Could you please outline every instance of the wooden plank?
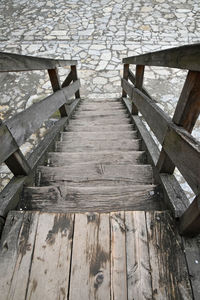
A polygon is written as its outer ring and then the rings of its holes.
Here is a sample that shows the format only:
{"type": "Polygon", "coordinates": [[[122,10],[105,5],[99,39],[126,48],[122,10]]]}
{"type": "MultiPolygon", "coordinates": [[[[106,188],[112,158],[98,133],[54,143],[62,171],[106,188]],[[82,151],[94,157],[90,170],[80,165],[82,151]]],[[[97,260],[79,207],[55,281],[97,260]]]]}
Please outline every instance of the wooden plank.
{"type": "Polygon", "coordinates": [[[110,117],[117,116],[127,116],[126,112],[124,108],[116,109],[107,109],[103,108],[95,110],[96,111],[88,110],[83,110],[82,107],[84,106],[81,106],[77,112],[77,116],[80,118],[86,118],[92,116],[94,116],[93,117],[102,115],[103,116],[109,115],[110,117]]]}
{"type": "Polygon", "coordinates": [[[28,56],[23,55],[4,52],[0,52],[0,72],[16,72],[23,71],[38,70],[42,70],[53,69],[56,67],[63,67],[69,65],[76,65],[78,61],[74,60],[61,60],[38,57],[28,56]]]}
{"type": "MultiPolygon", "coordinates": [[[[137,89],[142,90],[143,83],[144,73],[144,66],[142,65],[136,65],[136,71],[135,86],[137,89]]],[[[137,115],[138,114],[138,110],[136,106],[135,107],[134,102],[133,100],[132,107],[132,113],[133,115],[137,115]]]]}
{"type": "Polygon", "coordinates": [[[1,240],[0,249],[0,282],[1,298],[4,299],[9,299],[8,297],[9,293],[10,285],[12,281],[13,273],[14,272],[17,259],[17,254],[18,238],[21,228],[23,220],[24,214],[23,212],[12,212],[8,215],[2,236],[1,240]]]}
{"type": "Polygon", "coordinates": [[[33,254],[32,263],[30,274],[29,284],[27,288],[27,299],[46,299],[44,298],[53,299],[66,299],[68,292],[71,253],[72,249],[73,225],[74,215],[64,214],[43,214],[41,213],[39,217],[37,234],[35,244],[35,249],[33,254]]]}
{"type": "Polygon", "coordinates": [[[57,141],[56,147],[56,151],[65,152],[72,151],[76,152],[87,151],[101,151],[108,150],[106,151],[112,150],[131,151],[136,150],[137,152],[140,148],[141,141],[137,139],[133,140],[128,139],[114,140],[105,140],[107,139],[101,140],[90,140],[79,139],[81,140],[68,139],[68,141],[58,142],[57,141]]]}
{"type": "Polygon", "coordinates": [[[127,277],[126,254],[126,229],[124,217],[124,212],[110,212],[111,235],[111,299],[116,300],[127,299],[127,277]]]}
{"type": "Polygon", "coordinates": [[[48,157],[50,166],[68,166],[68,165],[73,163],[73,164],[77,163],[80,164],[81,162],[88,163],[88,162],[92,163],[126,163],[124,162],[129,163],[136,164],[145,163],[146,159],[146,156],[144,151],[96,151],[92,152],[82,152],[78,153],[70,152],[67,153],[53,152],[48,153],[48,157]]]}
{"type": "Polygon", "coordinates": [[[124,124],[116,125],[118,124],[112,125],[113,124],[105,125],[95,125],[91,126],[85,125],[73,125],[73,127],[70,123],[69,125],[66,129],[67,133],[69,131],[73,132],[77,131],[82,132],[94,132],[101,131],[99,132],[106,131],[128,131],[128,130],[132,131],[133,129],[133,125],[131,124],[124,124]]]}
{"type": "Polygon", "coordinates": [[[115,125],[122,124],[126,125],[130,124],[130,119],[126,117],[118,117],[114,116],[116,117],[107,117],[101,118],[101,117],[93,119],[90,118],[86,119],[72,119],[70,123],[71,126],[77,125],[82,126],[86,126],[105,125],[106,123],[106,127],[108,125],[115,125]]]}
{"type": "Polygon", "coordinates": [[[179,47],[171,48],[164,50],[153,52],[148,53],[141,55],[124,58],[123,61],[124,64],[133,64],[153,66],[157,66],[168,67],[173,68],[186,69],[194,71],[200,71],[200,55],[199,44],[194,44],[192,45],[187,45],[179,47]]]}
{"type": "Polygon", "coordinates": [[[62,88],[70,85],[70,84],[73,80],[73,73],[71,70],[68,75],[62,84],[62,88]]]}
{"type": "Polygon", "coordinates": [[[1,239],[1,235],[5,224],[5,219],[2,217],[0,217],[0,237],[1,239]]]}
{"type": "MultiPolygon", "coordinates": [[[[129,64],[124,64],[123,75],[124,80],[128,80],[129,72],[129,64]]],[[[125,90],[123,88],[122,93],[122,97],[127,97],[127,94],[125,90]]]]}
{"type": "Polygon", "coordinates": [[[122,85],[123,87],[127,92],[131,99],[134,99],[134,103],[143,116],[145,120],[148,124],[158,139],[161,144],[163,142],[167,128],[172,122],[170,118],[158,107],[152,99],[150,99],[140,91],[132,86],[132,85],[122,79],[122,85]]]}
{"type": "Polygon", "coordinates": [[[200,262],[200,242],[199,237],[195,238],[183,237],[182,238],[184,249],[184,251],[187,263],[188,271],[192,288],[193,294],[193,298],[194,300],[198,300],[200,297],[200,270],[199,266],[200,262]]]}
{"type": "Polygon", "coordinates": [[[21,112],[7,121],[6,124],[11,133],[17,142],[18,146],[21,146],[32,133],[41,126],[42,123],[46,120],[73,95],[78,88],[81,82],[77,81],[70,86],[62,89],[63,90],[58,91],[52,95],[39,102],[34,104],[25,110],[21,112]]]}
{"type": "MultiPolygon", "coordinates": [[[[71,65],[71,71],[73,75],[73,81],[74,83],[77,79],[78,81],[77,70],[76,65],[71,65]]],[[[78,99],[80,98],[80,94],[79,89],[75,92],[75,98],[78,99]]]]}
{"type": "Polygon", "coordinates": [[[19,176],[28,175],[31,171],[31,169],[28,162],[24,156],[20,149],[16,150],[10,157],[5,160],[5,163],[11,171],[15,176],[19,176]]]}
{"type": "Polygon", "coordinates": [[[0,164],[3,162],[19,148],[12,136],[12,135],[5,124],[4,124],[0,126],[0,142],[3,147],[1,147],[0,156],[0,164]]]}
{"type": "Polygon", "coordinates": [[[121,165],[115,164],[91,164],[87,163],[79,165],[75,164],[68,167],[44,167],[42,166],[38,168],[38,171],[41,172],[41,185],[58,185],[62,183],[64,185],[69,185],[89,186],[111,185],[127,184],[153,184],[152,170],[151,166],[147,165],[135,165],[125,164],[121,165]]]}
{"type": "Polygon", "coordinates": [[[110,233],[109,214],[86,213],[88,214],[77,214],[75,217],[75,224],[73,244],[71,275],[69,295],[69,300],[80,299],[110,299],[110,233]]]}
{"type": "Polygon", "coordinates": [[[24,210],[35,210],[63,212],[69,212],[96,211],[100,212],[122,210],[161,210],[161,202],[157,193],[156,187],[155,185],[113,186],[74,187],[69,186],[59,186],[29,187],[25,188],[23,197],[24,201],[21,202],[20,207],[24,210]]]}
{"type": "Polygon", "coordinates": [[[148,240],[147,235],[145,211],[138,212],[134,211],[135,212],[125,212],[126,239],[127,267],[127,276],[128,296],[128,300],[137,299],[152,299],[153,297],[152,293],[151,272],[149,258],[148,240]]]}
{"type": "Polygon", "coordinates": [[[181,239],[178,233],[174,222],[172,218],[168,212],[146,212],[146,219],[148,236],[148,240],[150,263],[152,279],[153,299],[193,299],[191,287],[184,254],[182,247],[181,239]]]}
{"type": "Polygon", "coordinates": [[[196,197],[192,202],[185,212],[184,212],[179,221],[179,226],[180,232],[182,235],[191,236],[191,237],[195,236],[200,233],[200,196],[196,196],[196,197]]]}
{"type": "MultiPolygon", "coordinates": [[[[7,299],[26,299],[27,286],[29,281],[29,272],[31,268],[32,258],[33,253],[35,245],[35,241],[37,229],[39,214],[38,212],[25,212],[20,232],[18,237],[17,248],[17,257],[14,270],[12,275],[12,279],[9,287],[9,291],[7,299]]],[[[9,265],[6,267],[9,268],[9,265]]]]}

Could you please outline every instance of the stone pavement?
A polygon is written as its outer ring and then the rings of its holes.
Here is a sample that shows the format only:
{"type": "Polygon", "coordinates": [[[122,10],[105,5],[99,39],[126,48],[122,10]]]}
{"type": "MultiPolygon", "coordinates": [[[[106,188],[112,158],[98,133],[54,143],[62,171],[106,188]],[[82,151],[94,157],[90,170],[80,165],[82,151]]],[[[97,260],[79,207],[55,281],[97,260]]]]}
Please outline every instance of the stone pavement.
{"type": "MultiPolygon", "coordinates": [[[[89,98],[103,97],[119,97],[121,92],[120,83],[120,74],[122,74],[122,65],[120,60],[124,57],[200,41],[200,11],[199,0],[148,0],[144,1],[138,0],[133,1],[129,0],[72,0],[68,1],[62,0],[51,1],[43,0],[1,0],[0,7],[0,51],[55,58],[72,59],[79,59],[78,72],[82,84],[81,95],[89,98]]],[[[27,73],[6,73],[0,74],[1,97],[0,102],[0,118],[5,119],[22,110],[51,92],[47,72],[29,72],[27,73]]],[[[186,71],[157,68],[146,68],[145,77],[145,84],[152,95],[166,112],[172,116],[186,75],[186,71]]],[[[46,130],[43,126],[22,148],[26,154],[46,130]]],[[[199,140],[200,136],[199,130],[200,120],[193,133],[199,140]]],[[[60,69],[60,75],[63,80],[67,72],[67,69],[60,69]]],[[[6,175],[4,185],[8,180],[6,175]]]]}

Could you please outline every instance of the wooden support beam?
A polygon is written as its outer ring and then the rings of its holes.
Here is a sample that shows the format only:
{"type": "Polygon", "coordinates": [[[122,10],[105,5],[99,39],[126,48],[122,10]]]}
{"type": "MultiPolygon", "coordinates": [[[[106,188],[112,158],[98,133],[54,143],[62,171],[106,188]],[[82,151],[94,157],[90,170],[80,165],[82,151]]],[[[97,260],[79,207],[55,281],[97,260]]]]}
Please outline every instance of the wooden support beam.
{"type": "MultiPolygon", "coordinates": [[[[129,64],[124,64],[123,77],[123,79],[128,81],[129,71],[129,64]]],[[[127,94],[125,90],[123,88],[122,93],[122,97],[127,97],[127,94]]]]}
{"type": "Polygon", "coordinates": [[[186,235],[192,237],[200,233],[200,195],[198,195],[193,201],[188,208],[183,214],[180,219],[179,224],[180,233],[183,235],[186,235]]]}
{"type": "MultiPolygon", "coordinates": [[[[178,102],[172,121],[177,125],[181,126],[189,132],[191,133],[194,126],[199,115],[200,111],[200,72],[189,71],[178,102]]],[[[162,149],[158,163],[157,167],[161,173],[166,173],[173,174],[175,166],[163,149],[162,149]]]]}
{"type": "Polygon", "coordinates": [[[19,148],[16,152],[15,152],[5,160],[5,163],[15,176],[20,176],[27,175],[29,174],[31,170],[29,165],[22,152],[21,152],[19,148]]]}
{"type": "MultiPolygon", "coordinates": [[[[78,80],[77,71],[76,65],[72,65],[71,68],[72,75],[73,79],[73,83],[74,82],[78,80]]],[[[80,93],[78,89],[75,93],[76,100],[77,99],[81,98],[80,97],[80,93]]]]}
{"type": "MultiPolygon", "coordinates": [[[[141,65],[136,65],[136,70],[135,83],[135,87],[140,90],[142,90],[143,85],[144,71],[145,66],[141,65]]],[[[132,113],[133,115],[137,115],[138,114],[138,110],[134,103],[134,99],[131,100],[133,101],[132,108],[132,113]]]]}
{"type": "Polygon", "coordinates": [[[73,73],[71,70],[68,75],[62,84],[62,88],[67,87],[73,80],[73,73]]]}
{"type": "MultiPolygon", "coordinates": [[[[54,93],[61,89],[61,85],[60,82],[57,68],[55,69],[48,69],[48,72],[50,79],[53,91],[54,91],[54,93]]],[[[67,109],[66,104],[63,104],[59,109],[59,110],[61,117],[66,117],[67,115],[67,109]]]]}

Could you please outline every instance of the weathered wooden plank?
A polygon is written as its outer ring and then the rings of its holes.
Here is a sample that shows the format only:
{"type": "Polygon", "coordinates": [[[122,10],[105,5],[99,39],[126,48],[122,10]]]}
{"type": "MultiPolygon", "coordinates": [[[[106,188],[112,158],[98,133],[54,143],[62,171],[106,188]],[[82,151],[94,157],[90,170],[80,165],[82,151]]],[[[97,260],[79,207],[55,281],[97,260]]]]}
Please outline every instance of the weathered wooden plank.
{"type": "Polygon", "coordinates": [[[73,139],[75,140],[78,139],[78,140],[81,139],[81,138],[89,141],[90,140],[96,140],[94,139],[102,140],[106,139],[115,140],[120,140],[121,138],[128,139],[137,139],[137,131],[114,131],[116,132],[110,131],[104,131],[100,132],[89,132],[91,133],[85,132],[61,132],[61,141],[65,141],[73,139]]]}
{"type": "Polygon", "coordinates": [[[200,196],[196,196],[196,197],[181,217],[179,221],[179,226],[180,232],[182,235],[191,236],[191,237],[195,236],[200,233],[200,196]]]}
{"type": "Polygon", "coordinates": [[[195,44],[191,45],[187,45],[179,47],[171,48],[164,50],[153,52],[148,53],[141,55],[124,58],[123,61],[124,64],[133,64],[153,66],[171,67],[172,68],[186,69],[194,71],[200,71],[200,55],[199,44],[195,44]]]}
{"type": "Polygon", "coordinates": [[[80,118],[86,118],[91,116],[95,117],[100,116],[111,116],[109,117],[118,116],[127,116],[126,111],[124,108],[114,109],[106,109],[102,108],[94,111],[92,110],[83,110],[82,106],[78,109],[77,114],[77,116],[80,118]]]}
{"type": "Polygon", "coordinates": [[[75,224],[73,244],[71,275],[69,295],[69,300],[80,299],[110,299],[110,233],[109,214],[86,213],[88,214],[77,214],[75,217],[75,224]]]}
{"type": "Polygon", "coordinates": [[[127,91],[128,94],[143,116],[145,120],[148,124],[162,145],[165,135],[166,131],[168,127],[172,122],[170,118],[157,106],[153,100],[149,98],[140,91],[132,86],[132,85],[122,79],[122,84],[123,88],[127,91]]]}
{"type": "MultiPolygon", "coordinates": [[[[26,298],[27,287],[29,280],[29,272],[31,268],[32,261],[32,257],[35,245],[35,240],[37,229],[39,214],[38,212],[25,212],[20,232],[18,237],[17,248],[17,257],[15,266],[14,271],[12,276],[12,280],[9,287],[8,299],[13,300],[22,299],[26,298]]],[[[6,267],[9,268],[9,265],[6,267]]]]}
{"type": "Polygon", "coordinates": [[[73,227],[74,215],[64,214],[43,214],[41,213],[39,217],[37,234],[35,244],[35,249],[33,255],[29,283],[27,290],[27,299],[46,299],[44,298],[53,299],[66,299],[68,292],[69,277],[73,231],[73,227]]]}
{"type": "Polygon", "coordinates": [[[90,126],[101,125],[105,125],[106,123],[106,126],[111,125],[115,125],[122,124],[126,125],[130,124],[130,119],[126,117],[118,117],[114,116],[116,117],[108,117],[100,118],[102,117],[97,118],[93,118],[91,117],[87,119],[72,119],[70,123],[71,126],[77,125],[80,126],[90,126]]]}
{"type": "Polygon", "coordinates": [[[136,150],[137,152],[140,148],[141,141],[137,139],[133,140],[128,139],[114,140],[106,140],[108,139],[100,140],[89,140],[79,139],[81,140],[68,139],[67,141],[59,142],[57,142],[56,147],[56,151],[65,152],[71,151],[78,152],[85,151],[90,151],[117,150],[122,150],[126,151],[130,150],[131,151],[136,150]]]}
{"type": "Polygon", "coordinates": [[[176,227],[172,218],[168,212],[146,212],[146,217],[148,237],[148,241],[150,261],[152,279],[153,299],[193,299],[191,287],[184,254],[182,247],[181,239],[177,231],[176,227]]]}
{"type": "Polygon", "coordinates": [[[13,273],[14,271],[17,258],[17,252],[18,238],[22,224],[23,220],[24,213],[20,212],[11,212],[8,216],[6,222],[3,232],[1,240],[0,249],[0,281],[1,299],[9,299],[8,296],[11,282],[12,282],[13,273]]]}
{"type": "MultiPolygon", "coordinates": [[[[143,82],[144,74],[144,70],[145,66],[141,65],[136,65],[136,71],[135,86],[137,89],[142,90],[143,82]]],[[[137,115],[138,114],[138,110],[136,106],[134,105],[134,101],[132,104],[132,113],[133,115],[137,115]]]]}
{"type": "Polygon", "coordinates": [[[64,212],[91,211],[103,211],[130,210],[161,210],[161,202],[157,194],[156,186],[154,185],[114,186],[80,187],[73,187],[69,186],[61,186],[29,187],[25,188],[23,197],[24,199],[20,205],[21,208],[26,210],[29,209],[35,210],[64,212]]]}
{"type": "Polygon", "coordinates": [[[78,61],[74,60],[61,60],[38,57],[28,56],[23,55],[4,52],[0,52],[0,72],[14,72],[23,71],[38,70],[42,70],[53,69],[56,67],[63,67],[69,65],[76,65],[78,61]]]}
{"type": "Polygon", "coordinates": [[[74,131],[85,132],[94,132],[101,131],[99,132],[106,131],[128,131],[128,130],[132,131],[134,127],[133,126],[132,124],[128,124],[112,125],[113,124],[105,125],[94,125],[90,126],[86,125],[73,125],[73,127],[70,123],[69,125],[66,129],[67,133],[69,131],[76,132],[74,131]]]}
{"type": "MultiPolygon", "coordinates": [[[[74,83],[77,79],[78,81],[77,70],[76,65],[71,65],[71,71],[73,75],[73,81],[74,83]]],[[[75,98],[78,99],[80,98],[80,94],[79,89],[75,92],[75,98]]]]}
{"type": "MultiPolygon", "coordinates": [[[[128,80],[129,72],[129,64],[124,64],[123,75],[124,80],[128,80]]],[[[122,97],[127,97],[127,94],[125,90],[123,88],[122,93],[122,97]]]]}
{"type": "Polygon", "coordinates": [[[111,299],[116,300],[127,299],[127,293],[128,295],[127,286],[127,277],[126,254],[126,229],[124,217],[124,212],[116,212],[110,213],[111,235],[111,299]]]}
{"type": "Polygon", "coordinates": [[[48,156],[50,166],[67,166],[70,164],[78,163],[78,164],[83,162],[86,163],[90,162],[91,163],[126,163],[124,162],[135,164],[145,163],[146,159],[146,156],[144,151],[96,151],[92,152],[82,152],[78,153],[70,152],[66,153],[54,152],[49,153],[48,156]]]}
{"type": "Polygon", "coordinates": [[[12,135],[5,124],[4,124],[0,126],[0,142],[3,147],[1,147],[0,156],[0,164],[3,162],[19,148],[17,144],[13,138],[12,135]]]}
{"type": "Polygon", "coordinates": [[[73,73],[71,70],[68,75],[62,84],[62,88],[70,85],[70,84],[73,80],[73,73]]]}
{"type": "Polygon", "coordinates": [[[78,88],[81,82],[77,81],[70,86],[62,89],[63,90],[58,91],[52,95],[39,102],[34,104],[25,110],[21,112],[7,121],[6,124],[11,133],[19,146],[23,144],[26,140],[33,132],[40,127],[42,123],[46,120],[73,95],[78,88]]]}
{"type": "Polygon", "coordinates": [[[19,176],[28,175],[31,171],[31,169],[28,162],[24,156],[20,149],[19,149],[16,151],[10,156],[5,160],[5,163],[15,176],[19,176]]]}
{"type": "MultiPolygon", "coordinates": [[[[135,76],[131,70],[129,68],[129,74],[128,78],[131,82],[134,86],[135,84],[135,76]]],[[[141,91],[148,97],[151,99],[155,101],[156,100],[152,99],[151,95],[149,94],[145,87],[142,87],[141,91]]]]}
{"type": "Polygon", "coordinates": [[[192,288],[194,300],[198,300],[200,297],[200,270],[199,266],[200,262],[200,241],[199,236],[196,238],[182,237],[184,251],[187,263],[188,271],[192,288]]]}
{"type": "Polygon", "coordinates": [[[146,219],[144,211],[139,212],[135,211],[133,212],[125,212],[126,239],[127,266],[127,276],[128,296],[128,300],[137,299],[152,299],[152,291],[151,274],[149,258],[148,242],[146,224],[146,219]]]}
{"type": "Polygon", "coordinates": [[[75,164],[68,167],[44,167],[42,166],[37,169],[41,172],[41,185],[58,185],[62,183],[64,185],[69,185],[79,184],[79,186],[86,186],[109,185],[130,184],[153,184],[152,171],[151,166],[147,165],[135,165],[125,164],[121,165],[115,164],[92,164],[87,163],[79,165],[75,164]]]}

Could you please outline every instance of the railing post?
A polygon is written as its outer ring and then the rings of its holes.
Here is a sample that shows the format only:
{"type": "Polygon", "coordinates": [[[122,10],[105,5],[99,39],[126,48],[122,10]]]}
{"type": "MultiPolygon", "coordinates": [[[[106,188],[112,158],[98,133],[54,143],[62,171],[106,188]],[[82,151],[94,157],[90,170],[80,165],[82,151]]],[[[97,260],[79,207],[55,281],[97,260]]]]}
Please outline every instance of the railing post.
{"type": "Polygon", "coordinates": [[[15,176],[20,176],[24,175],[24,176],[28,175],[31,171],[31,169],[29,165],[22,152],[21,152],[19,148],[16,152],[15,152],[5,160],[5,163],[11,171],[15,176]]]}
{"type": "MultiPolygon", "coordinates": [[[[78,79],[77,72],[77,70],[76,65],[72,65],[71,68],[72,75],[73,81],[74,82],[78,79]]],[[[80,98],[80,94],[79,89],[75,94],[76,99],[79,99],[80,98]]]]}
{"type": "MultiPolygon", "coordinates": [[[[135,87],[140,90],[142,90],[143,85],[144,71],[145,66],[143,65],[136,65],[136,70],[135,83],[135,87]]],[[[134,103],[135,102],[132,102],[132,113],[133,115],[137,115],[138,114],[138,110],[134,103]]],[[[131,100],[133,101],[133,99],[131,100]]]]}
{"type": "MultiPolygon", "coordinates": [[[[177,125],[181,126],[189,132],[191,133],[200,112],[200,72],[189,71],[183,88],[177,105],[175,111],[172,121],[177,125]]],[[[160,173],[164,173],[173,174],[175,167],[173,163],[162,148],[160,155],[157,165],[157,167],[160,173]]]]}
{"type": "MultiPolygon", "coordinates": [[[[53,91],[54,92],[55,92],[61,89],[61,85],[60,82],[57,68],[53,69],[48,69],[48,72],[52,87],[53,91]]],[[[65,104],[63,105],[59,108],[59,110],[61,117],[64,117],[68,116],[67,109],[67,108],[65,104]]]]}
{"type": "MultiPolygon", "coordinates": [[[[124,79],[128,81],[129,69],[129,64],[124,64],[123,75],[123,79],[124,79]]],[[[127,94],[123,88],[122,93],[122,97],[127,97],[127,94]]]]}

